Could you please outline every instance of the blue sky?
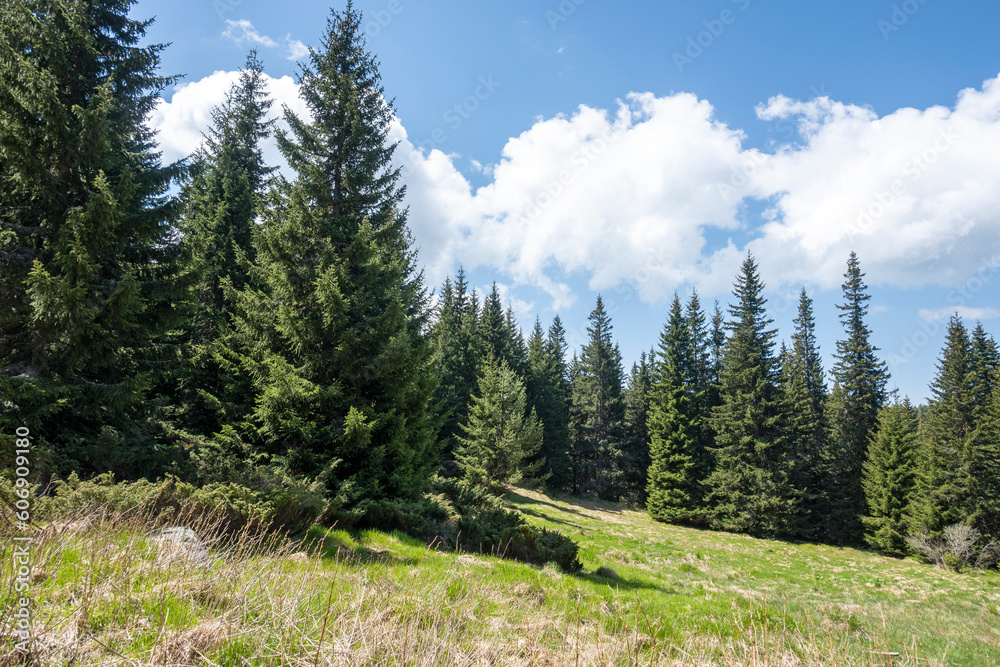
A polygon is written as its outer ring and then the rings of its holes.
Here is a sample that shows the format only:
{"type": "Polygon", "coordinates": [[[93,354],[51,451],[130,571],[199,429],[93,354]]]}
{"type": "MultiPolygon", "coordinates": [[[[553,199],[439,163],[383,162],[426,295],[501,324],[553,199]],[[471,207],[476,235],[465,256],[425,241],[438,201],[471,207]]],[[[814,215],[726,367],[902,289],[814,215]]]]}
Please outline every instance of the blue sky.
{"type": "MultiPolygon", "coordinates": [[[[925,0],[818,3],[729,0],[651,3],[578,0],[491,3],[361,0],[369,46],[379,57],[386,95],[394,100],[413,231],[433,285],[463,262],[477,287],[501,282],[526,330],[538,314],[546,326],[559,311],[574,341],[582,336],[597,293],[605,295],[627,363],[656,343],[671,293],[698,289],[704,303],[728,302],[730,283],[748,247],[757,257],[769,289],[770,311],[784,339],[790,334],[796,294],[803,284],[815,299],[819,339],[828,369],[841,331],[835,308],[848,251],[857,250],[871,287],[874,340],[890,363],[894,386],[918,402],[927,395],[948,312],[957,311],[1000,335],[1000,50],[995,46],[1000,7],[996,2],[925,0]]],[[[249,0],[150,0],[137,3],[133,15],[156,18],[149,37],[172,44],[162,55],[162,72],[186,75],[150,121],[159,129],[166,158],[179,157],[196,145],[208,113],[252,46],[257,46],[280,102],[296,107],[294,76],[305,45],[317,45],[330,7],[322,2],[266,3],[249,0]]]]}

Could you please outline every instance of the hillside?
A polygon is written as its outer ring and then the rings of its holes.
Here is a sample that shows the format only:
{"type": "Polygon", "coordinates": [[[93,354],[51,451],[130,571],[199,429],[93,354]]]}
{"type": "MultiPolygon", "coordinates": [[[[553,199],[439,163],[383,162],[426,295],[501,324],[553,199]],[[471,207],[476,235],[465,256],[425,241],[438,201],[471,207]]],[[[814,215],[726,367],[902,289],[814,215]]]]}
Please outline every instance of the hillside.
{"type": "MultiPolygon", "coordinates": [[[[34,629],[38,664],[307,665],[491,665],[718,664],[732,665],[923,664],[983,665],[1000,663],[1000,573],[956,574],[908,560],[895,560],[852,549],[772,541],[663,525],[622,506],[575,500],[554,500],[526,489],[513,489],[507,499],[535,523],[566,532],[579,541],[586,572],[574,575],[485,556],[441,552],[400,534],[311,531],[323,544],[243,538],[228,542],[212,537],[211,527],[199,527],[213,549],[205,565],[162,557],[149,538],[148,522],[114,516],[69,517],[40,532],[33,551],[34,629]]],[[[12,610],[13,575],[8,540],[4,540],[2,609],[12,610]]],[[[0,664],[18,664],[16,655],[0,653],[0,664]]]]}

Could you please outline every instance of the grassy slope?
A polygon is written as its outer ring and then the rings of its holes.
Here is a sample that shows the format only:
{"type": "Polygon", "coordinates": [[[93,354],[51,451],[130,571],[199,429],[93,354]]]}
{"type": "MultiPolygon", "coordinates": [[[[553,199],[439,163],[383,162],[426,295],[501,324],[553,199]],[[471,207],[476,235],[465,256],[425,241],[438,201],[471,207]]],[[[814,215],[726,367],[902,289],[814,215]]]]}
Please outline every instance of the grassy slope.
{"type": "Polygon", "coordinates": [[[803,637],[820,655],[833,648],[829,663],[839,655],[885,663],[884,653],[901,653],[895,662],[900,665],[905,659],[967,665],[1000,664],[1000,574],[994,572],[952,573],[911,560],[899,560],[849,548],[755,539],[738,535],[676,527],[653,522],[646,514],[603,503],[557,501],[521,489],[511,494],[511,502],[541,525],[556,525],[580,541],[586,568],[611,565],[624,580],[619,588],[686,634],[736,636],[760,614],[785,630],[786,638],[775,643],[795,646],[803,637]]]}
{"type": "MultiPolygon", "coordinates": [[[[1000,573],[956,574],[914,562],[889,559],[856,550],[762,540],[656,524],[641,513],[602,503],[554,500],[527,490],[513,490],[508,499],[534,522],[567,532],[580,542],[586,573],[573,576],[489,557],[442,553],[399,534],[313,531],[324,540],[322,551],[307,557],[294,542],[279,546],[249,539],[215,544],[209,567],[161,559],[146,534],[148,522],[113,517],[55,524],[39,537],[34,552],[36,660],[43,664],[199,664],[364,665],[813,664],[1000,664],[1000,573]],[[594,574],[603,565],[615,573],[594,574]]],[[[0,541],[0,628],[12,603],[9,539],[0,541]]],[[[0,642],[0,665],[5,664],[5,646],[0,642]]]]}

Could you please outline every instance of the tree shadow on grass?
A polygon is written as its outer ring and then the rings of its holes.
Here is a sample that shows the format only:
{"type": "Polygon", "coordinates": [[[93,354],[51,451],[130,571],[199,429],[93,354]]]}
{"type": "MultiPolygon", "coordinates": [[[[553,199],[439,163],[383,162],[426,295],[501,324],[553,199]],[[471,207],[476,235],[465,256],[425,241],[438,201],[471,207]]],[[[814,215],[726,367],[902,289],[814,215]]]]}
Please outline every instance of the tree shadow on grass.
{"type": "Polygon", "coordinates": [[[555,523],[560,525],[572,527],[579,530],[583,530],[585,527],[578,523],[553,517],[538,511],[525,507],[518,507],[519,511],[526,515],[536,517],[544,520],[548,522],[555,523]]]}
{"type": "Polygon", "coordinates": [[[631,509],[623,504],[586,497],[563,495],[546,495],[550,500],[530,497],[519,493],[520,489],[512,488],[507,491],[507,498],[514,504],[537,504],[546,505],[558,510],[575,514],[591,519],[597,519],[597,517],[589,516],[580,510],[586,510],[603,512],[614,515],[622,513],[631,509]],[[558,501],[571,507],[559,505],[552,501],[558,501]]]}
{"type": "MultiPolygon", "coordinates": [[[[524,511],[521,506],[526,505],[545,505],[553,508],[559,511],[575,514],[582,517],[590,518],[582,512],[576,509],[569,507],[564,507],[548,501],[534,498],[521,494],[517,490],[511,489],[506,493],[506,499],[522,511],[524,511]]],[[[545,515],[536,512],[536,515],[547,519],[554,520],[545,515]]]]}
{"type": "Polygon", "coordinates": [[[593,572],[580,572],[570,575],[579,580],[590,582],[594,584],[606,586],[614,590],[625,591],[654,590],[665,594],[683,596],[690,596],[690,593],[686,593],[676,589],[662,586],[652,583],[636,580],[631,580],[618,576],[608,576],[599,573],[601,568],[593,572]]]}

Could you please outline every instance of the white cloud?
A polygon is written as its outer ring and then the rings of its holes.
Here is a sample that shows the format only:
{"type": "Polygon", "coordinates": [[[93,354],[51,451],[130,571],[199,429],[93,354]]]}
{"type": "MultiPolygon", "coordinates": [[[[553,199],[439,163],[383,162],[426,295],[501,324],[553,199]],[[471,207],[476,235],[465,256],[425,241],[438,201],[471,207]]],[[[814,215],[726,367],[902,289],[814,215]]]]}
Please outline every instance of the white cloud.
{"type": "Polygon", "coordinates": [[[474,193],[448,157],[435,149],[425,156],[404,141],[400,157],[417,179],[408,181],[412,219],[424,259],[446,265],[489,266],[509,274],[516,284],[533,284],[551,295],[556,309],[569,305],[575,298],[567,285],[553,276],[552,269],[588,272],[593,289],[605,289],[624,281],[633,281],[644,299],[663,299],[677,284],[701,278],[702,227],[735,228],[739,198],[736,194],[720,196],[716,183],[726,182],[743,157],[742,134],[714,121],[710,104],[686,93],[658,99],[651,94],[632,94],[613,113],[582,106],[573,114],[540,121],[505,145],[500,161],[492,167],[492,182],[474,193]],[[446,191],[452,204],[448,208],[425,206],[446,191]],[[432,227],[437,231],[429,238],[418,231],[432,227]]]}
{"type": "Polygon", "coordinates": [[[279,43],[271,38],[258,32],[251,22],[242,18],[241,20],[226,20],[227,28],[221,35],[231,40],[239,46],[243,46],[244,42],[271,48],[279,47],[279,43]]]}
{"type": "MultiPolygon", "coordinates": [[[[491,180],[476,190],[456,166],[464,157],[416,148],[397,119],[389,136],[400,142],[395,159],[403,167],[411,225],[430,286],[438,284],[459,265],[491,267],[513,287],[531,285],[548,293],[556,310],[567,307],[576,298],[565,277],[572,273],[585,274],[596,291],[630,281],[644,300],[659,302],[681,285],[695,285],[706,295],[728,293],[735,272],[748,247],[757,257],[770,288],[804,283],[826,288],[840,285],[848,252],[857,250],[870,282],[906,287],[930,284],[952,287],[981,270],[1000,249],[1000,76],[977,89],[962,90],[953,108],[900,109],[881,118],[869,109],[820,97],[804,102],[778,96],[757,107],[761,119],[795,124],[799,135],[766,151],[746,147],[743,133],[716,120],[711,103],[684,92],[658,98],[651,93],[629,94],[613,111],[581,106],[573,113],[539,120],[505,145],[498,161],[472,168],[491,180]],[[763,220],[746,220],[746,206],[755,199],[768,202],[763,220]]],[[[197,145],[211,104],[219,102],[234,73],[219,73],[181,88],[153,114],[167,154],[184,155],[197,145]]],[[[275,97],[304,114],[294,83],[287,77],[270,81],[275,97]]]]}
{"type": "Polygon", "coordinates": [[[290,39],[290,36],[286,36],[286,44],[289,50],[289,54],[287,55],[287,59],[292,60],[298,60],[303,58],[309,54],[309,49],[304,43],[298,40],[290,39]]]}
{"type": "MultiPolygon", "coordinates": [[[[158,132],[159,145],[164,161],[168,162],[187,157],[200,146],[211,123],[211,109],[223,102],[228,91],[239,78],[239,71],[218,71],[200,80],[175,86],[170,101],[161,99],[149,118],[150,127],[158,132]]],[[[270,116],[280,118],[284,104],[303,117],[308,116],[308,109],[298,96],[298,86],[289,75],[277,79],[264,74],[268,92],[274,102],[270,116]]],[[[276,165],[283,162],[273,138],[264,144],[264,158],[269,164],[276,165]]]]}
{"type": "Polygon", "coordinates": [[[804,143],[796,147],[781,147],[752,178],[754,194],[776,198],[769,218],[751,248],[771,270],[789,280],[810,280],[829,287],[837,283],[848,251],[857,250],[870,280],[908,287],[929,284],[952,286],[981,268],[997,249],[1000,236],[1000,78],[987,81],[981,90],[963,90],[953,108],[937,106],[922,110],[904,108],[880,118],[870,110],[821,98],[801,103],[778,96],[757,109],[761,119],[797,120],[804,143]]]}
{"type": "Polygon", "coordinates": [[[242,47],[246,43],[271,48],[284,47],[287,51],[286,58],[290,60],[298,60],[309,54],[309,48],[300,40],[292,39],[290,33],[280,42],[259,32],[248,19],[239,20],[225,20],[227,27],[222,36],[232,41],[238,46],[242,47]]]}
{"type": "Polygon", "coordinates": [[[921,320],[927,322],[945,320],[957,314],[960,317],[967,320],[986,320],[993,319],[1000,316],[1000,312],[996,308],[990,307],[981,308],[965,306],[950,306],[936,309],[920,309],[918,314],[921,320]]]}

